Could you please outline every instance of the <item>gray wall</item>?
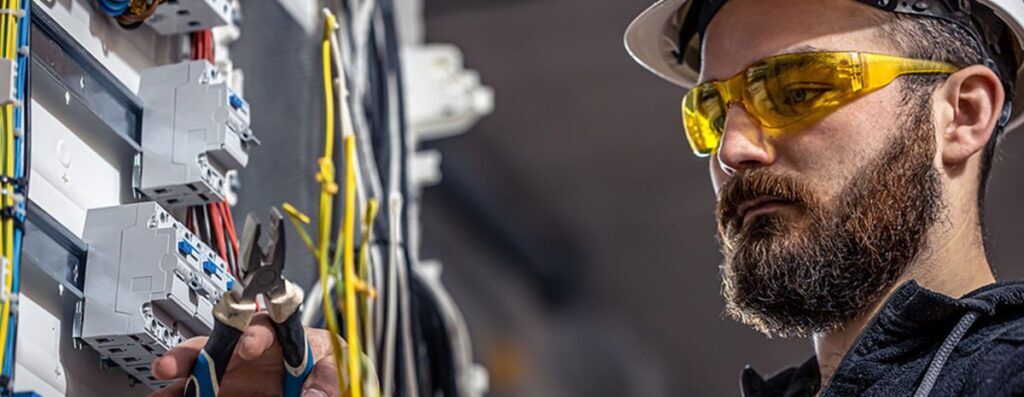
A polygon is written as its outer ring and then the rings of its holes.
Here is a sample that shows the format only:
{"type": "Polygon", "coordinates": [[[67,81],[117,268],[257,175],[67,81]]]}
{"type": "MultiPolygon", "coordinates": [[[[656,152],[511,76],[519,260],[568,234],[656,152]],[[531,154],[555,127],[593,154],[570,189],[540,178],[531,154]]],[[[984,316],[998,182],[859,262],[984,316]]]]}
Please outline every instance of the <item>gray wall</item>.
{"type": "MultiPolygon", "coordinates": [[[[425,214],[425,252],[445,262],[445,280],[466,312],[480,360],[490,367],[494,396],[621,396],[738,395],[738,371],[748,363],[767,373],[810,356],[811,344],[804,340],[770,340],[723,317],[718,275],[719,257],[713,235],[713,199],[705,162],[691,156],[681,129],[677,104],[684,92],[648,74],[628,58],[621,44],[624,27],[651,1],[539,0],[535,1],[428,0],[427,41],[456,43],[464,50],[469,67],[480,71],[486,83],[496,88],[497,110],[468,135],[434,145],[446,152],[447,181],[463,187],[436,188],[427,192],[425,214]],[[486,208],[501,215],[502,227],[541,258],[526,259],[494,241],[495,228],[481,221],[481,211],[467,210],[466,197],[487,201],[486,208]],[[567,300],[551,301],[535,275],[554,275],[554,288],[567,288],[567,300]],[[556,280],[566,272],[577,285],[556,280]]],[[[1003,146],[990,189],[989,215],[992,255],[1000,279],[1021,278],[1024,246],[1015,240],[1024,232],[1020,169],[1024,166],[1024,140],[1011,135],[1003,146]]]]}

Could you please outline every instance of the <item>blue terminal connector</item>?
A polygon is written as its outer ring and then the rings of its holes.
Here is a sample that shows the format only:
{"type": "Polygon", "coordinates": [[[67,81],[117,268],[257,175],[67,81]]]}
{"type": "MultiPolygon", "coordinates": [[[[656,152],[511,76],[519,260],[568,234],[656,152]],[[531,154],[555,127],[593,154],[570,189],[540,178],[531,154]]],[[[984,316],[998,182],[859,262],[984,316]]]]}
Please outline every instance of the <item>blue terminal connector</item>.
{"type": "Polygon", "coordinates": [[[184,256],[188,256],[192,255],[195,251],[195,249],[189,242],[185,240],[180,240],[177,246],[179,252],[184,256]]]}
{"type": "Polygon", "coordinates": [[[243,99],[240,98],[237,94],[231,93],[229,97],[229,103],[234,109],[238,110],[244,107],[245,103],[243,99]]]}
{"type": "Polygon", "coordinates": [[[208,275],[213,275],[218,272],[219,267],[212,261],[211,260],[207,260],[202,263],[203,271],[208,275]]]}

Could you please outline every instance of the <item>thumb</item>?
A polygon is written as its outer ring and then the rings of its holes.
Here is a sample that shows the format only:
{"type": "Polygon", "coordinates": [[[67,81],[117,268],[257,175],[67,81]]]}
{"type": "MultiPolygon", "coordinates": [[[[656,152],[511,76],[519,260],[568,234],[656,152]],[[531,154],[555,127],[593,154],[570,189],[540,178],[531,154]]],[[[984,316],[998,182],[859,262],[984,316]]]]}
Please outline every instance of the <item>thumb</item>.
{"type": "Polygon", "coordinates": [[[302,397],[333,397],[342,395],[337,374],[337,367],[332,357],[328,356],[320,360],[314,367],[303,387],[302,397]]]}

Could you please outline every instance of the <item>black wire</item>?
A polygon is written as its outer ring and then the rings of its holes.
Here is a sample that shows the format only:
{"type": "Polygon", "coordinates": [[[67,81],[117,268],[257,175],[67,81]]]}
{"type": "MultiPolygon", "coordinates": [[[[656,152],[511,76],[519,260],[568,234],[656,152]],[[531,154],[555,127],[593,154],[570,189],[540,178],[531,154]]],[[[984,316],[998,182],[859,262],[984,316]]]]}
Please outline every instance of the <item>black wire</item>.
{"type": "MultiPolygon", "coordinates": [[[[23,156],[23,184],[22,191],[26,201],[28,199],[31,171],[31,112],[32,108],[31,104],[32,88],[32,56],[30,50],[26,58],[25,77],[25,91],[23,107],[23,156]]],[[[31,43],[32,33],[32,29],[30,25],[27,29],[28,42],[31,43]]],[[[25,23],[31,23],[26,18],[25,23]]]]}
{"type": "Polygon", "coordinates": [[[227,231],[227,224],[228,220],[224,219],[223,222],[223,228],[222,232],[225,236],[225,246],[226,258],[224,258],[230,271],[234,277],[239,278],[241,276],[239,272],[237,260],[230,239],[230,235],[227,231]]]}
{"type": "Polygon", "coordinates": [[[200,238],[207,246],[211,246],[211,231],[209,225],[209,215],[206,210],[205,206],[199,205],[201,206],[196,206],[197,229],[200,238]]]}

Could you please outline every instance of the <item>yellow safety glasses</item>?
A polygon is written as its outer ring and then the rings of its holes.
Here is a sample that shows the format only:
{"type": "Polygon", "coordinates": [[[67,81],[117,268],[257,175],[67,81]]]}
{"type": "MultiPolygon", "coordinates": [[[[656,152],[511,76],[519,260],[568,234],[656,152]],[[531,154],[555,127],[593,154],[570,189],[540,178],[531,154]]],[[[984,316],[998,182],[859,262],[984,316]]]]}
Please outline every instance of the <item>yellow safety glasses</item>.
{"type": "Polygon", "coordinates": [[[694,87],[683,99],[682,109],[685,131],[694,153],[699,157],[705,157],[716,151],[725,127],[727,110],[733,104],[741,102],[748,114],[764,128],[777,131],[801,122],[813,122],[860,97],[890,84],[896,77],[909,74],[952,74],[960,68],[947,63],[860,52],[811,52],[780,55],[761,60],[727,81],[712,81],[694,87]]]}

